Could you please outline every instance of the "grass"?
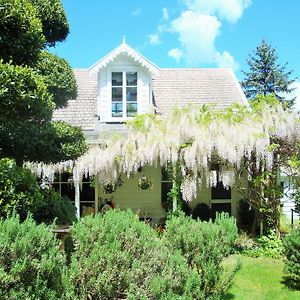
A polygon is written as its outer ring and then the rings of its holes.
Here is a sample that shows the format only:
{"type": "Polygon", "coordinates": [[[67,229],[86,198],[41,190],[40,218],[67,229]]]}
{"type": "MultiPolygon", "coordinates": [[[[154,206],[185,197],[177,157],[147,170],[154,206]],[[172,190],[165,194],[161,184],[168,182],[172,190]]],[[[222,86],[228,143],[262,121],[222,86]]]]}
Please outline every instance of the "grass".
{"type": "Polygon", "coordinates": [[[232,260],[226,263],[230,264],[239,259],[241,263],[241,267],[235,276],[233,284],[224,299],[229,300],[235,299],[240,300],[300,300],[300,291],[296,291],[286,288],[282,282],[283,262],[281,259],[273,259],[265,257],[254,258],[243,256],[233,256],[229,259],[232,260]]]}

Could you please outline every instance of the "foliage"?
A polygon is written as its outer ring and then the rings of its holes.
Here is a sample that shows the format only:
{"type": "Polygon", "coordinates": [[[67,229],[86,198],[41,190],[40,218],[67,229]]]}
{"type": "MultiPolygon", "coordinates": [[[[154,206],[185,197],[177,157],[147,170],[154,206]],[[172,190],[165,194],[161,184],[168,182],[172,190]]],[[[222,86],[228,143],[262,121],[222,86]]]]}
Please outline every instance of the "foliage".
{"type": "Polygon", "coordinates": [[[63,198],[56,192],[50,189],[42,189],[39,185],[35,177],[30,170],[24,167],[20,167],[12,160],[6,158],[0,160],[0,217],[7,217],[13,212],[19,215],[21,220],[25,220],[28,214],[31,213],[34,220],[39,223],[52,223],[56,218],[56,223],[61,224],[71,224],[75,219],[75,206],[67,199],[63,198]]]}
{"type": "Polygon", "coordinates": [[[8,157],[16,159],[17,164],[21,166],[25,160],[30,161],[58,162],[58,161],[74,159],[81,155],[86,149],[82,131],[61,122],[50,123],[55,106],[60,107],[66,104],[67,100],[76,97],[76,84],[73,72],[66,61],[43,50],[46,42],[48,46],[53,46],[57,42],[65,39],[69,31],[65,13],[60,0],[29,0],[11,1],[3,0],[0,5],[0,86],[0,157],[8,157]]]}
{"type": "Polygon", "coordinates": [[[0,125],[0,132],[2,151],[2,155],[13,157],[16,157],[21,162],[25,160],[30,161],[39,161],[41,160],[48,163],[56,163],[62,160],[66,160],[75,159],[86,151],[87,147],[82,131],[78,128],[73,127],[63,122],[54,122],[42,124],[38,127],[34,124],[23,122],[25,123],[6,124],[0,125]],[[9,131],[10,135],[7,135],[7,131],[9,131]],[[26,132],[22,131],[26,128],[26,132]]]}
{"type": "Polygon", "coordinates": [[[220,299],[229,287],[231,283],[235,271],[225,274],[224,270],[221,264],[233,249],[234,241],[237,236],[237,230],[234,218],[223,217],[223,215],[216,219],[216,223],[195,221],[191,218],[182,215],[168,220],[166,226],[166,230],[163,237],[173,250],[180,250],[188,265],[197,272],[199,276],[196,283],[198,288],[193,295],[193,299],[220,299]]]}
{"type": "MultiPolygon", "coordinates": [[[[247,97],[253,99],[259,94],[261,94],[265,96],[269,94],[273,94],[281,101],[286,101],[282,94],[283,93],[289,93],[293,90],[290,86],[296,80],[290,78],[293,71],[286,71],[287,63],[282,66],[278,63],[278,58],[275,48],[265,40],[262,40],[261,44],[258,45],[253,55],[249,55],[247,62],[250,68],[249,72],[244,72],[245,78],[242,84],[247,97]]],[[[293,105],[294,99],[287,101],[290,106],[293,105]]]]}
{"type": "Polygon", "coordinates": [[[268,235],[264,235],[258,238],[253,248],[249,250],[250,249],[246,249],[243,253],[249,256],[254,257],[259,257],[263,256],[273,258],[281,258],[283,254],[283,245],[282,241],[275,232],[276,231],[271,231],[268,235]]]}
{"type": "Polygon", "coordinates": [[[14,66],[8,63],[4,63],[0,61],[0,98],[1,104],[0,117],[1,123],[13,123],[18,122],[22,123],[26,121],[37,124],[40,124],[51,119],[53,107],[52,97],[50,95],[47,91],[47,87],[43,81],[42,77],[36,74],[33,69],[28,67],[14,66]]]}
{"type": "Polygon", "coordinates": [[[50,189],[43,191],[43,201],[38,202],[36,206],[31,210],[33,215],[34,220],[38,223],[42,223],[51,224],[55,220],[56,224],[63,225],[71,225],[76,219],[76,209],[73,203],[69,199],[65,197],[61,197],[58,193],[50,189]]]}
{"type": "Polygon", "coordinates": [[[62,267],[64,263],[64,259],[58,248],[58,241],[48,228],[43,225],[36,225],[32,219],[28,217],[22,224],[16,214],[7,219],[0,219],[0,298],[4,300],[17,299],[24,299],[33,300],[37,299],[46,300],[59,299],[63,289],[61,277],[62,267]]]}
{"type": "Polygon", "coordinates": [[[64,41],[69,33],[69,27],[64,9],[60,0],[28,0],[36,9],[36,14],[40,20],[42,24],[43,33],[46,39],[48,46],[55,46],[56,43],[64,41]]]}
{"type": "Polygon", "coordinates": [[[202,221],[208,221],[213,218],[213,213],[210,207],[205,203],[199,203],[194,207],[192,211],[192,215],[193,219],[198,219],[202,221]]]}
{"type": "Polygon", "coordinates": [[[71,264],[64,277],[67,291],[64,299],[195,299],[191,297],[192,290],[198,288],[194,286],[197,275],[193,270],[189,268],[178,252],[173,253],[158,237],[156,231],[144,223],[139,221],[137,216],[128,211],[111,210],[102,215],[90,216],[83,218],[73,226],[72,232],[75,248],[71,258],[71,264]]]}
{"type": "Polygon", "coordinates": [[[10,214],[14,211],[20,215],[21,219],[25,219],[27,215],[28,211],[32,211],[36,204],[43,200],[43,195],[37,182],[33,174],[27,169],[16,166],[15,162],[11,160],[7,159],[1,159],[0,162],[0,216],[5,217],[10,214]]]}
{"type": "Polygon", "coordinates": [[[37,72],[44,77],[44,81],[47,85],[48,91],[53,97],[56,107],[62,107],[66,105],[67,101],[71,99],[75,99],[77,95],[77,87],[73,72],[66,60],[62,59],[55,55],[45,51],[40,54],[36,67],[37,72]]]}
{"type": "Polygon", "coordinates": [[[14,64],[31,64],[36,61],[40,50],[44,47],[45,39],[43,32],[42,24],[40,20],[36,15],[35,7],[30,4],[27,0],[1,0],[0,7],[0,57],[6,62],[12,60],[14,64]]]}
{"type": "Polygon", "coordinates": [[[284,271],[284,275],[285,283],[290,286],[294,288],[300,289],[300,228],[295,228],[297,229],[293,229],[290,235],[286,236],[283,242],[284,249],[284,253],[286,257],[285,262],[284,271]]]}

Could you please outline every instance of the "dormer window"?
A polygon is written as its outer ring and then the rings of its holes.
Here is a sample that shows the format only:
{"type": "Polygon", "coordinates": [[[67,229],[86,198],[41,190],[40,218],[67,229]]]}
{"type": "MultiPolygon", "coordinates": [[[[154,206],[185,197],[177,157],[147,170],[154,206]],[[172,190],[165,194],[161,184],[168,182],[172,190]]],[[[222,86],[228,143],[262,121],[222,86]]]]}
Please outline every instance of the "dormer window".
{"type": "Polygon", "coordinates": [[[137,112],[137,72],[128,72],[124,71],[122,72],[112,72],[112,117],[133,117],[137,112]]]}

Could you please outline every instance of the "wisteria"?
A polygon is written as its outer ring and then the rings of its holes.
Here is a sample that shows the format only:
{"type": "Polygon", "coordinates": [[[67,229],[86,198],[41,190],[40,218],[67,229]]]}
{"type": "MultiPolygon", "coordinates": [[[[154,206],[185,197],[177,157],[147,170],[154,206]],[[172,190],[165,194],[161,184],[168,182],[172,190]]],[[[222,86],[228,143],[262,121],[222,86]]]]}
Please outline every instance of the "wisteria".
{"type": "Polygon", "coordinates": [[[84,176],[96,176],[100,182],[109,182],[114,183],[121,172],[129,176],[143,166],[159,166],[163,167],[180,163],[183,180],[181,190],[185,201],[191,201],[195,196],[200,183],[204,180],[210,186],[214,186],[221,180],[226,188],[235,182],[235,170],[242,168],[245,159],[256,158],[257,168],[261,167],[268,169],[272,167],[274,149],[270,146],[275,138],[291,142],[299,140],[300,136],[300,124],[297,114],[284,110],[281,105],[262,103],[260,105],[249,107],[235,105],[223,111],[212,106],[193,106],[175,110],[167,117],[156,115],[140,115],[128,125],[128,135],[115,139],[108,140],[106,145],[91,146],[88,152],[74,162],[64,162],[56,165],[30,164],[30,166],[38,175],[53,178],[55,172],[61,172],[67,169],[72,169],[75,184],[79,184],[84,176]],[[221,168],[216,172],[211,168],[215,158],[221,163],[221,168]]]}

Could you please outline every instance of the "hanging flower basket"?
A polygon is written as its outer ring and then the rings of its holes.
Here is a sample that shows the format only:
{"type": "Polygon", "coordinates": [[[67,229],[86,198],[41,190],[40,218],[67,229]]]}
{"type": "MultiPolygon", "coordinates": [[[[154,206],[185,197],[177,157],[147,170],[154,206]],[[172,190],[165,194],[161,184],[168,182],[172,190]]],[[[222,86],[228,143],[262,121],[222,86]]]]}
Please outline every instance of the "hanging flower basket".
{"type": "Polygon", "coordinates": [[[108,183],[103,185],[103,192],[106,194],[110,194],[115,193],[117,188],[122,186],[124,182],[123,181],[121,178],[121,177],[120,175],[115,183],[108,183]]]}
{"type": "Polygon", "coordinates": [[[149,177],[145,176],[142,176],[139,180],[138,185],[139,189],[144,190],[149,190],[151,189],[153,185],[152,181],[149,177]]]}

